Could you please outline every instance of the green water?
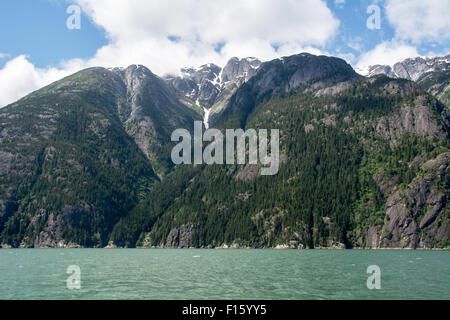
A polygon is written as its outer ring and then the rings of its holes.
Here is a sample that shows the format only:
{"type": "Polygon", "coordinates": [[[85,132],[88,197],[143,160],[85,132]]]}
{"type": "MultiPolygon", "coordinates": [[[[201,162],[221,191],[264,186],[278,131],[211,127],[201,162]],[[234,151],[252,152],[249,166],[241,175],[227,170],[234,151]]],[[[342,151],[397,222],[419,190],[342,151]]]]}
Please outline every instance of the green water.
{"type": "Polygon", "coordinates": [[[450,299],[450,252],[424,251],[368,251],[352,250],[348,251],[316,250],[307,251],[287,250],[190,250],[102,249],[0,249],[0,299],[200,299],[338,299],[450,299]],[[378,265],[381,270],[381,290],[368,290],[366,283],[369,276],[366,272],[369,265],[378,265]],[[68,290],[66,281],[69,276],[66,272],[69,265],[78,265],[81,270],[81,288],[77,290],[68,290]]]}

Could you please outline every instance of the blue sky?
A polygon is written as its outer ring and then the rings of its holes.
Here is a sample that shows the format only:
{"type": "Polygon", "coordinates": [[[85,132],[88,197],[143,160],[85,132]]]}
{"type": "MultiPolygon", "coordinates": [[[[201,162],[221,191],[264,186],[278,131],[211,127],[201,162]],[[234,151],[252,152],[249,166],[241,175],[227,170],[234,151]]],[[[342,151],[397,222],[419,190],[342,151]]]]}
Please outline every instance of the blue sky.
{"type": "MultiPolygon", "coordinates": [[[[70,30],[65,27],[68,15],[66,11],[68,4],[64,1],[34,0],[1,0],[0,5],[0,29],[4,31],[0,32],[0,52],[13,57],[23,54],[28,55],[31,61],[38,67],[45,67],[49,65],[58,65],[61,60],[75,58],[88,58],[94,55],[98,48],[107,44],[104,29],[93,24],[87,16],[82,15],[82,28],[78,30],[70,30]]],[[[0,68],[8,59],[1,59],[0,68]]]]}
{"type": "MultiPolygon", "coordinates": [[[[28,56],[30,61],[37,67],[56,66],[60,61],[75,58],[86,59],[93,56],[97,50],[108,43],[106,32],[101,26],[95,25],[89,17],[82,11],[82,27],[78,30],[70,30],[66,28],[66,21],[69,16],[66,12],[68,5],[74,2],[61,0],[1,0],[0,5],[0,24],[1,30],[8,30],[0,34],[0,52],[13,56],[24,54],[28,56]]],[[[335,5],[333,0],[328,0],[327,5],[341,22],[340,35],[325,47],[332,53],[349,52],[357,56],[359,52],[347,45],[353,39],[361,39],[362,50],[370,50],[378,43],[393,36],[393,30],[388,23],[380,30],[370,30],[366,28],[367,15],[365,10],[373,1],[354,1],[341,7],[335,5]]],[[[7,63],[5,58],[0,61],[0,67],[7,63]]],[[[176,36],[170,36],[171,39],[176,40],[176,36]]]]}
{"type": "Polygon", "coordinates": [[[218,0],[128,0],[73,0],[1,0],[0,5],[0,94],[0,105],[4,105],[29,92],[80,69],[94,65],[109,66],[126,66],[133,63],[144,64],[157,74],[172,73],[185,66],[196,66],[210,62],[222,65],[232,56],[255,56],[263,60],[305,51],[342,57],[359,70],[370,64],[391,64],[411,56],[427,56],[450,54],[450,0],[264,0],[240,0],[235,2],[218,0]],[[73,3],[81,8],[81,28],[72,30],[67,29],[66,22],[70,15],[65,11],[73,3]],[[366,23],[370,15],[366,9],[371,5],[376,5],[380,10],[381,29],[370,30],[366,23]],[[26,79],[15,85],[14,78],[26,79]]]}
{"type": "Polygon", "coordinates": [[[330,46],[330,51],[351,52],[357,57],[361,51],[353,49],[356,43],[360,45],[363,52],[373,49],[377,44],[393,38],[395,32],[387,21],[385,14],[385,10],[381,9],[381,29],[371,30],[367,28],[366,23],[370,15],[367,12],[367,8],[374,2],[369,0],[361,1],[347,1],[350,2],[342,6],[334,5],[334,0],[327,0],[328,8],[332,8],[334,14],[341,22],[339,33],[334,42],[330,46]]]}

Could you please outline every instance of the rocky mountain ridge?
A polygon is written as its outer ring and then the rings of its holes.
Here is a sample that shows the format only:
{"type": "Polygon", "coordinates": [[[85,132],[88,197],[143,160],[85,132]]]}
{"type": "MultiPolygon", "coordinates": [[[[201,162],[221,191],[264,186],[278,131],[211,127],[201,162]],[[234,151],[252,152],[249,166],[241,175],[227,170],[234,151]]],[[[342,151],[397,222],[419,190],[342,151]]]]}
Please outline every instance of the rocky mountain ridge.
{"type": "Polygon", "coordinates": [[[228,61],[226,65],[222,68],[214,64],[206,64],[196,68],[193,67],[181,69],[181,76],[173,76],[169,75],[164,78],[177,90],[193,101],[198,105],[209,109],[218,102],[224,99],[224,92],[233,92],[233,88],[237,88],[243,83],[247,81],[255,74],[261,63],[257,58],[245,58],[241,59],[234,57],[228,61]]]}
{"type": "Polygon", "coordinates": [[[41,89],[0,110],[0,232],[3,243],[17,247],[100,246],[106,245],[112,228],[119,218],[130,210],[154,185],[160,181],[173,165],[170,160],[170,133],[178,127],[192,128],[194,120],[201,120],[201,115],[182,104],[164,81],[142,66],[133,65],[125,69],[92,68],[84,70],[41,89]]]}
{"type": "Polygon", "coordinates": [[[448,167],[450,115],[449,109],[414,82],[378,75],[367,78],[360,76],[341,58],[300,54],[262,63],[254,59],[231,59],[223,71],[215,65],[207,65],[197,70],[185,70],[185,78],[159,78],[142,65],[111,69],[97,68],[87,69],[35,92],[0,111],[0,244],[4,247],[164,247],[379,248],[445,248],[449,246],[450,225],[448,205],[449,175],[448,167]],[[258,176],[258,165],[212,166],[173,166],[170,160],[171,142],[170,135],[174,129],[185,128],[192,132],[193,122],[202,119],[202,111],[192,99],[199,99],[199,95],[206,99],[200,105],[212,113],[211,122],[217,128],[280,128],[280,174],[270,178],[258,176]],[[202,83],[224,91],[212,95],[200,90],[202,83]],[[195,95],[190,98],[191,88],[176,90],[177,83],[192,84],[195,95]]]}
{"type": "Polygon", "coordinates": [[[396,63],[393,67],[386,65],[379,65],[369,66],[367,73],[367,76],[370,77],[376,75],[383,74],[393,78],[401,78],[409,80],[416,81],[420,79],[424,74],[431,72],[443,71],[447,71],[450,67],[450,55],[444,57],[424,58],[420,57],[414,58],[409,58],[400,62],[396,63]]]}
{"type": "Polygon", "coordinates": [[[435,96],[448,106],[450,106],[450,55],[444,57],[424,58],[410,58],[396,64],[392,67],[385,65],[380,65],[370,66],[367,71],[366,75],[370,77],[381,74],[386,75],[392,78],[400,78],[414,81],[420,85],[425,90],[435,96]]]}

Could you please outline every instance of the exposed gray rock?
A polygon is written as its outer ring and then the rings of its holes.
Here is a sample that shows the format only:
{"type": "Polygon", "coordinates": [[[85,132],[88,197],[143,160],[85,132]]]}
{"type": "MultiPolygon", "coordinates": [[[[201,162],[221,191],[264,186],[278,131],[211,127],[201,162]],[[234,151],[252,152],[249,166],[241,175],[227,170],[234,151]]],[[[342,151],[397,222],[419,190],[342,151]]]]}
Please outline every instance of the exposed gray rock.
{"type": "Polygon", "coordinates": [[[393,190],[398,179],[398,175],[391,178],[386,177],[384,173],[380,172],[375,175],[374,179],[381,193],[384,195],[390,194],[393,190]]]}
{"type": "Polygon", "coordinates": [[[316,89],[330,87],[342,82],[356,80],[362,78],[353,69],[353,68],[342,59],[323,56],[317,56],[306,53],[296,55],[273,60],[262,64],[255,75],[244,85],[240,87],[227,103],[220,113],[213,117],[213,122],[220,116],[229,117],[232,122],[228,125],[236,126],[240,126],[249,113],[254,107],[258,103],[278,95],[291,92],[297,89],[301,86],[312,86],[316,89]]]}
{"type": "Polygon", "coordinates": [[[407,209],[406,204],[402,198],[400,192],[397,192],[389,198],[386,205],[386,209],[387,221],[385,222],[381,242],[381,247],[406,248],[415,248],[416,246],[418,226],[414,218],[414,213],[407,209]]]}
{"type": "Polygon", "coordinates": [[[344,81],[330,87],[319,89],[315,94],[316,97],[321,97],[331,95],[335,95],[353,88],[353,83],[350,81],[344,81]]]}
{"type": "Polygon", "coordinates": [[[369,77],[382,74],[390,77],[395,78],[397,77],[390,66],[384,65],[375,65],[373,66],[369,66],[368,69],[368,75],[369,77]]]}
{"type": "Polygon", "coordinates": [[[380,65],[370,66],[367,73],[368,76],[373,76],[382,74],[392,78],[401,78],[417,82],[420,86],[448,106],[450,105],[450,97],[449,93],[450,89],[450,55],[444,57],[426,58],[425,59],[420,57],[412,59],[407,59],[401,62],[396,63],[393,67],[380,65]]]}
{"type": "Polygon", "coordinates": [[[430,107],[419,105],[414,107],[406,106],[401,107],[397,113],[397,114],[386,117],[379,118],[373,125],[377,134],[386,138],[393,144],[396,144],[397,140],[406,132],[423,135],[429,138],[435,138],[445,139],[447,135],[447,132],[443,125],[433,113],[430,107]]]}
{"type": "Polygon", "coordinates": [[[337,116],[336,114],[333,114],[328,116],[323,119],[322,120],[323,124],[327,126],[336,126],[337,116]]]}
{"type": "Polygon", "coordinates": [[[168,248],[190,248],[190,241],[192,236],[198,227],[191,223],[179,227],[176,227],[171,230],[168,235],[166,240],[165,247],[168,248]]]}
{"type": "Polygon", "coordinates": [[[421,248],[425,249],[440,248],[440,243],[448,241],[450,233],[450,214],[447,207],[449,198],[436,187],[443,181],[448,181],[449,175],[450,153],[443,153],[436,158],[426,162],[423,166],[427,173],[418,176],[402,191],[391,187],[394,181],[390,181],[381,174],[375,175],[375,180],[383,193],[389,195],[386,204],[386,217],[382,226],[372,226],[363,234],[357,233],[358,243],[361,247],[372,248],[407,248],[412,249],[421,248]]]}
{"type": "Polygon", "coordinates": [[[368,70],[368,76],[372,76],[382,74],[395,78],[403,78],[408,80],[417,81],[420,77],[426,73],[439,71],[443,71],[449,69],[450,65],[450,55],[445,57],[425,58],[425,59],[420,57],[416,58],[409,58],[401,62],[396,63],[392,68],[389,66],[384,65],[380,65],[370,66],[368,70]]]}
{"type": "Polygon", "coordinates": [[[235,177],[235,180],[244,181],[249,181],[259,176],[260,176],[261,165],[256,165],[248,164],[243,167],[235,177]]]}
{"type": "Polygon", "coordinates": [[[6,174],[10,173],[11,166],[13,161],[15,158],[15,157],[12,153],[8,152],[0,151],[0,173],[2,174],[6,174]]]}
{"type": "Polygon", "coordinates": [[[215,86],[211,81],[204,81],[206,82],[202,82],[199,88],[199,92],[198,95],[197,100],[205,102],[208,105],[213,105],[217,97],[220,92],[220,89],[215,86]]]}
{"type": "Polygon", "coordinates": [[[222,83],[234,82],[238,82],[242,77],[243,82],[247,82],[249,79],[255,75],[258,68],[260,67],[261,63],[258,59],[250,57],[251,58],[239,59],[233,56],[228,62],[222,71],[221,78],[222,83]]]}
{"type": "Polygon", "coordinates": [[[418,91],[419,88],[418,85],[412,82],[407,82],[400,80],[391,80],[384,86],[384,90],[390,92],[391,94],[395,94],[401,96],[401,97],[408,96],[418,91]]]}
{"type": "MultiPolygon", "coordinates": [[[[180,101],[171,87],[167,85],[166,81],[153,74],[148,68],[138,65],[132,65],[125,69],[117,68],[109,70],[121,79],[118,90],[121,91],[122,99],[118,99],[117,104],[119,116],[123,126],[127,132],[133,139],[144,154],[155,164],[163,162],[167,163],[169,159],[164,159],[158,158],[155,150],[159,150],[165,146],[170,142],[170,136],[174,129],[182,127],[192,128],[194,120],[200,120],[200,114],[189,114],[185,105],[180,101]]],[[[154,166],[154,170],[160,177],[166,173],[158,171],[158,169],[165,166],[154,166]]],[[[99,119],[100,123],[103,127],[108,125],[105,120],[99,119]]]]}
{"type": "MultiPolygon", "coordinates": [[[[29,239],[26,236],[19,247],[26,248],[79,248],[80,245],[68,242],[63,239],[63,233],[67,228],[71,229],[73,225],[76,225],[79,218],[83,211],[87,210],[92,212],[90,206],[85,206],[85,208],[77,208],[67,205],[62,208],[60,212],[49,212],[48,210],[40,209],[32,218],[30,224],[30,228],[34,228],[35,230],[39,230],[40,226],[44,226],[34,239],[29,239]]],[[[101,241],[99,234],[97,240],[101,241]]]]}
{"type": "Polygon", "coordinates": [[[445,201],[445,196],[438,191],[439,190],[433,189],[428,197],[429,198],[424,199],[425,205],[428,209],[428,210],[423,218],[421,219],[419,228],[420,227],[422,229],[428,227],[437,217],[440,212],[443,208],[445,201]]]}
{"type": "Polygon", "coordinates": [[[306,124],[304,130],[305,128],[305,133],[308,133],[314,130],[315,129],[314,125],[310,124],[306,124]]]}
{"type": "Polygon", "coordinates": [[[365,247],[367,248],[376,249],[374,248],[379,248],[380,244],[380,229],[382,229],[378,226],[373,226],[369,228],[367,232],[366,237],[365,247]]]}
{"type": "Polygon", "coordinates": [[[165,77],[166,81],[170,84],[177,90],[197,104],[208,109],[217,103],[230,97],[241,84],[248,81],[254,75],[261,64],[259,60],[252,58],[239,59],[235,57],[230,59],[223,69],[214,64],[207,64],[197,68],[185,68],[181,70],[181,76],[177,76],[169,75],[165,77]]]}

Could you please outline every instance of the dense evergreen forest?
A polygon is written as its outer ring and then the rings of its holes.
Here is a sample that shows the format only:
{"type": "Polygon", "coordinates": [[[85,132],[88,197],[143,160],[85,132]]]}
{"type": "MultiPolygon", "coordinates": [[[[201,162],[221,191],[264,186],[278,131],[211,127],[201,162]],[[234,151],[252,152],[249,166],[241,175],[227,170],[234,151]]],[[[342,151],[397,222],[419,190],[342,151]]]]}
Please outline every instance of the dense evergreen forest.
{"type": "Polygon", "coordinates": [[[217,247],[356,248],[445,248],[450,246],[449,173],[450,152],[448,107],[410,81],[379,76],[365,78],[358,75],[341,59],[303,54],[263,64],[256,75],[238,89],[227,101],[227,107],[214,117],[212,127],[220,129],[280,129],[280,170],[276,176],[260,176],[260,165],[173,165],[170,160],[171,132],[179,127],[192,131],[194,121],[202,121],[202,110],[191,101],[178,99],[180,94],[143,66],[131,66],[126,69],[91,68],[50,85],[0,110],[0,247],[217,247]]]}
{"type": "MultiPolygon", "coordinates": [[[[126,218],[116,226],[111,238],[114,243],[121,246],[164,246],[171,231],[178,230],[187,225],[193,226],[189,231],[190,241],[182,244],[197,247],[204,247],[237,244],[250,247],[270,247],[292,243],[311,248],[342,244],[348,248],[357,245],[357,232],[365,232],[371,226],[384,224],[386,217],[385,207],[387,196],[382,194],[373,176],[382,171],[387,177],[394,177],[398,188],[406,188],[421,171],[421,167],[408,165],[418,156],[425,155],[427,160],[449,151],[449,141],[404,133],[393,146],[388,139],[378,136],[373,127],[367,126],[367,121],[373,121],[396,112],[399,105],[413,105],[416,98],[424,93],[419,91],[405,96],[387,93],[376,95],[390,79],[381,76],[375,83],[370,84],[364,80],[353,88],[336,96],[317,98],[313,93],[305,94],[305,86],[287,95],[282,95],[260,104],[249,112],[245,128],[281,128],[282,166],[277,176],[261,177],[249,166],[206,166],[194,169],[189,166],[179,167],[164,186],[171,185],[172,194],[170,199],[160,196],[166,194],[158,188],[126,218]],[[315,127],[311,131],[305,130],[309,125],[315,127]],[[333,121],[325,121],[331,114],[333,121]]],[[[448,195],[448,181],[442,180],[440,186],[448,195]]],[[[442,106],[431,97],[427,97],[436,103],[436,115],[442,106]]]]}

